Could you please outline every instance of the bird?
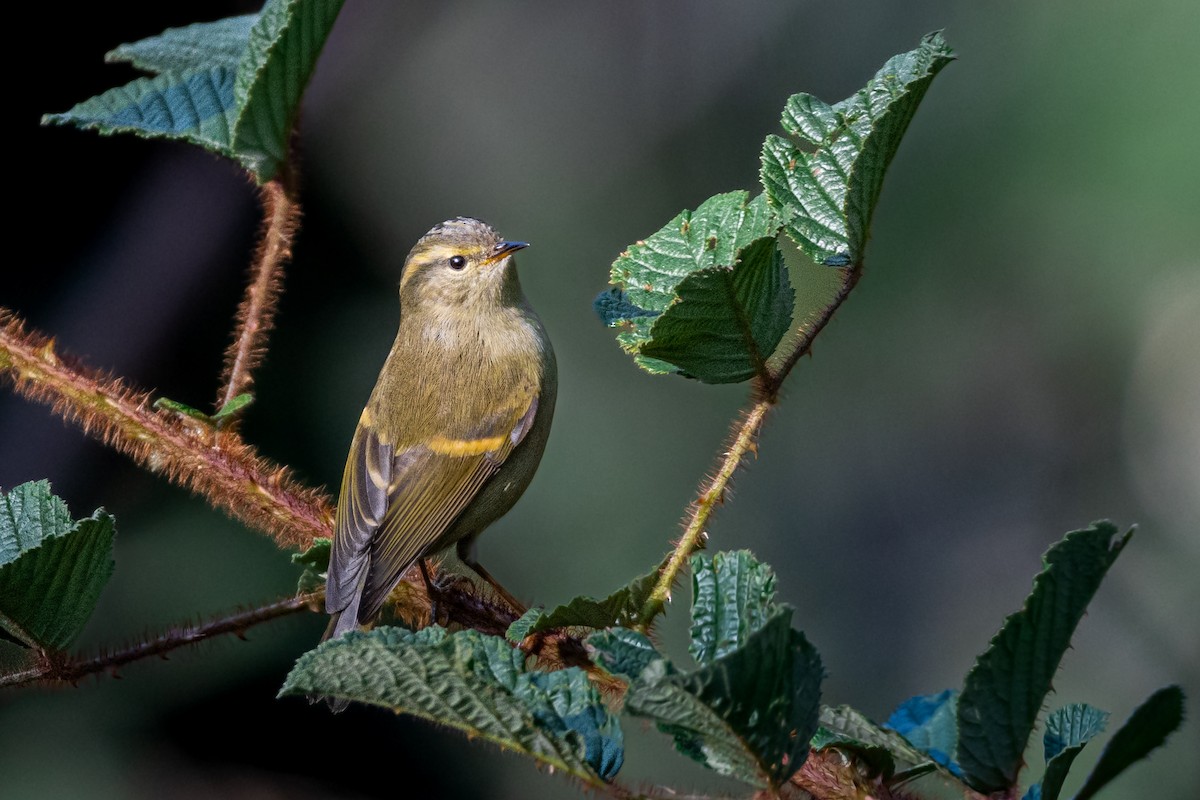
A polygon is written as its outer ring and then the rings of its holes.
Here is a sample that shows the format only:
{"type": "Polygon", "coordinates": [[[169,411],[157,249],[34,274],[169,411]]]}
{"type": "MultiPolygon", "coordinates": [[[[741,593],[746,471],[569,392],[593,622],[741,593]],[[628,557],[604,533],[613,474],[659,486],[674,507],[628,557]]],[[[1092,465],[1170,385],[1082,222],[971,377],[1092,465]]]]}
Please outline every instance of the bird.
{"type": "Polygon", "coordinates": [[[553,417],[557,386],[556,359],[543,324],[526,299],[519,282],[513,256],[529,243],[503,239],[492,226],[475,218],[457,217],[436,225],[418,240],[404,262],[399,283],[400,319],[397,335],[353,435],[340,487],[324,602],[330,619],[322,642],[372,623],[407,570],[418,561],[429,586],[424,559],[455,546],[460,559],[520,612],[524,608],[477,562],[473,543],[486,527],[509,511],[527,488],[542,458],[553,417]]]}

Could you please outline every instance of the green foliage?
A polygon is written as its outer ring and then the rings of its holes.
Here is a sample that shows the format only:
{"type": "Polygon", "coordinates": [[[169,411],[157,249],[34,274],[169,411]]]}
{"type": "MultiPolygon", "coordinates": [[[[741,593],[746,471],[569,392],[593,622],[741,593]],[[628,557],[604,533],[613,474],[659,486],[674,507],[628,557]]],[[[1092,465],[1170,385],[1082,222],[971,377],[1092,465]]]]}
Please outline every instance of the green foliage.
{"type": "Polygon", "coordinates": [[[620,291],[601,295],[597,308],[611,325],[623,324],[626,328],[617,339],[642,367],[654,373],[677,372],[712,384],[742,381],[762,372],[768,358],[786,332],[791,320],[793,297],[783,260],[774,242],[779,223],[761,195],[751,200],[745,191],[713,196],[693,212],[685,211],[648,238],[629,247],[612,265],[611,279],[620,291]]]}
{"type": "Polygon", "coordinates": [[[237,161],[261,183],[273,178],[287,157],[287,149],[300,98],[344,0],[268,0],[260,13],[168,30],[158,36],[120,46],[107,55],[109,61],[125,61],[156,76],[138,79],[82,102],[66,112],[43,116],[43,124],[68,124],[106,134],[129,133],[144,137],[184,140],[237,161]]]}
{"type": "Polygon", "coordinates": [[[1010,616],[967,676],[958,704],[958,734],[957,759],[970,786],[989,793],[1015,785],[1025,748],[1062,657],[1087,605],[1133,531],[1112,541],[1118,530],[1112,523],[1101,520],[1086,529],[1072,532],[1046,552],[1043,571],[1034,579],[1034,586],[1021,611],[1010,616]]]}
{"type": "Polygon", "coordinates": [[[4,495],[0,515],[0,628],[29,647],[53,651],[62,650],[72,643],[87,621],[114,567],[112,549],[115,532],[113,518],[101,509],[88,518],[72,522],[66,505],[52,493],[49,483],[43,480],[20,485],[4,495]]]}
{"type": "Polygon", "coordinates": [[[720,552],[713,556],[699,554],[691,559],[693,598],[690,653],[698,663],[707,664],[743,646],[748,637],[761,628],[774,611],[775,575],[769,566],[757,561],[749,551],[720,552]]]}
{"type": "Polygon", "coordinates": [[[654,720],[662,731],[672,736],[679,751],[716,771],[761,788],[779,788],[805,762],[809,740],[817,730],[822,666],[817,652],[800,633],[791,628],[792,609],[773,603],[774,579],[768,568],[745,551],[694,560],[693,633],[701,637],[691,643],[692,652],[702,655],[699,668],[689,672],[679,670],[642,634],[619,628],[589,638],[600,666],[631,681],[624,703],[626,712],[654,720]]]}
{"type": "Polygon", "coordinates": [[[1082,750],[1085,744],[1104,730],[1109,714],[1086,704],[1071,704],[1052,713],[1047,718],[1043,741],[1046,764],[1045,772],[1037,790],[1041,800],[1057,800],[1074,759],[1082,750]]]}
{"type": "Polygon", "coordinates": [[[628,247],[612,265],[610,279],[615,286],[597,297],[594,306],[606,325],[623,328],[617,340],[650,373],[676,373],[710,383],[736,382],[768,375],[767,361],[789,328],[795,298],[775,240],[782,229],[815,261],[835,266],[858,266],[883,178],[910,121],[934,76],[953,58],[939,34],[931,34],[916,50],[894,57],[858,94],[832,107],[805,93],[792,96],[784,109],[783,127],[803,144],[770,135],[764,143],[760,179],[766,192],[751,199],[744,190],[713,196],[693,212],[684,211],[651,236],[628,247]]]}
{"type": "Polygon", "coordinates": [[[652,572],[635,580],[602,600],[581,595],[549,611],[538,608],[531,609],[512,624],[505,635],[510,641],[519,642],[529,635],[558,628],[581,627],[599,630],[615,626],[633,625],[653,588],[658,572],[652,572]]]}
{"type": "Polygon", "coordinates": [[[211,415],[183,403],[164,397],[156,399],[153,405],[155,409],[171,411],[200,421],[213,426],[220,421],[238,416],[244,409],[253,403],[254,397],[251,393],[244,393],[236,396],[223,405],[218,411],[211,415]]]}
{"type": "MultiPolygon", "coordinates": [[[[908,779],[936,768],[934,762],[923,752],[915,747],[903,736],[893,730],[876,724],[860,712],[848,706],[822,707],[819,716],[820,726],[819,735],[814,737],[812,744],[814,748],[834,746],[842,747],[844,742],[862,750],[878,748],[886,751],[895,769],[900,770],[896,775],[897,779],[908,779]]],[[[870,756],[873,762],[879,756],[870,756]]]]}
{"type": "Polygon", "coordinates": [[[383,626],[368,633],[354,632],[324,643],[300,658],[282,686],[280,695],[321,695],[366,703],[429,719],[526,755],[596,785],[613,778],[623,762],[622,735],[616,718],[609,715],[598,693],[581,669],[571,668],[548,673],[526,670],[524,654],[503,639],[468,630],[450,634],[436,625],[417,632],[383,626]]]}
{"type": "Polygon", "coordinates": [[[864,88],[851,97],[831,106],[809,94],[796,94],[787,101],[781,120],[782,128],[799,142],[770,134],[764,142],[760,177],[772,207],[782,216],[788,236],[814,261],[835,267],[860,264],[872,216],[887,169],[910,122],[935,75],[954,58],[939,32],[926,36],[917,49],[891,58],[864,88]]]}
{"type": "Polygon", "coordinates": [[[304,567],[297,585],[297,593],[304,593],[313,591],[325,585],[325,577],[328,570],[331,553],[332,539],[317,536],[309,548],[300,553],[293,553],[291,557],[291,563],[304,567]]]}
{"type": "Polygon", "coordinates": [[[1114,734],[1075,800],[1088,800],[1133,763],[1145,758],[1155,749],[1162,745],[1170,734],[1182,724],[1183,718],[1184,694],[1179,686],[1169,686],[1157,691],[1138,707],[1122,727],[1114,734]]]}

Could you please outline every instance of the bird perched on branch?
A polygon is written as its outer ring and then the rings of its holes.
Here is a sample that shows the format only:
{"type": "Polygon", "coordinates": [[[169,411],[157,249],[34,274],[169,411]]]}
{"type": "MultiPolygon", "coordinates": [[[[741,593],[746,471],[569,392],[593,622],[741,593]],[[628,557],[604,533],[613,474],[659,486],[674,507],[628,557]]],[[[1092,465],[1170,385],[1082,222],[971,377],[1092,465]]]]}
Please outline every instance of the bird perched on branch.
{"type": "Polygon", "coordinates": [[[406,260],[399,285],[401,312],[399,331],[354,433],[341,485],[326,592],[326,610],[332,617],[324,638],[330,639],[373,621],[405,572],[416,562],[455,544],[461,560],[518,609],[522,607],[474,560],[473,541],[490,524],[508,511],[525,491],[541,459],[553,415],[557,381],[554,354],[542,324],[522,293],[512,255],[527,243],[503,240],[492,227],[477,219],[459,217],[440,223],[419,239],[406,260]]]}

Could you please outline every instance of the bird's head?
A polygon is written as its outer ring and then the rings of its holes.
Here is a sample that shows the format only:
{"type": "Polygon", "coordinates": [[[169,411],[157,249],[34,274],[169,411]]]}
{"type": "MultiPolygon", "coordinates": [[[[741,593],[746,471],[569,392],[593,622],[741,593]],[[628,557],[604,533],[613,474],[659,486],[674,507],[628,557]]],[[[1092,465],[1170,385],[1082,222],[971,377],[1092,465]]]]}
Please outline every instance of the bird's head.
{"type": "Polygon", "coordinates": [[[504,240],[490,225],[475,218],[459,217],[438,224],[418,240],[406,260],[400,282],[400,299],[406,313],[415,310],[436,310],[444,313],[454,309],[484,311],[496,305],[521,303],[521,292],[512,263],[512,254],[528,246],[525,242],[504,240]]]}

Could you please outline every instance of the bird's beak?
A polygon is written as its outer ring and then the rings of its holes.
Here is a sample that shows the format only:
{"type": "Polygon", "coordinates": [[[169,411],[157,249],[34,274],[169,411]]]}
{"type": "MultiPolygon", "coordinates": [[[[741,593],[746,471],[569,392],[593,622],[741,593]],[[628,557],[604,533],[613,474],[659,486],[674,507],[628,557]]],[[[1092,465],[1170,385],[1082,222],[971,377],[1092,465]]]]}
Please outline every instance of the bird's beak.
{"type": "Polygon", "coordinates": [[[481,264],[485,266],[489,266],[498,263],[513,253],[521,249],[528,247],[530,243],[517,241],[502,241],[495,245],[492,254],[483,260],[481,264]]]}

